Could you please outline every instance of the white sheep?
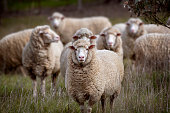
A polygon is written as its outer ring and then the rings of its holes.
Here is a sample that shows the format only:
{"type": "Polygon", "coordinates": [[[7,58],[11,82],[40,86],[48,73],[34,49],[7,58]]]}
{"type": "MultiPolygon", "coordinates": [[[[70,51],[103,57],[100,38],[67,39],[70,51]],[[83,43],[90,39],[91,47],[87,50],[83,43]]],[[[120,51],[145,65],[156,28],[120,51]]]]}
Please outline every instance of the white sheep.
{"type": "Polygon", "coordinates": [[[163,34],[154,33],[150,34],[144,35],[138,38],[135,42],[134,50],[134,54],[135,62],[136,66],[146,70],[147,71],[163,70],[165,72],[170,70],[170,65],[169,67],[170,61],[170,34],[163,34]]]}
{"type": "Polygon", "coordinates": [[[97,49],[100,50],[105,49],[113,51],[118,54],[119,54],[119,56],[123,58],[123,54],[122,43],[121,34],[119,30],[115,27],[108,27],[103,30],[102,31],[100,34],[100,35],[97,39],[96,44],[97,42],[97,49]]]}
{"type": "Polygon", "coordinates": [[[61,54],[60,61],[60,68],[61,66],[60,72],[63,77],[65,77],[65,75],[67,67],[67,56],[69,52],[70,51],[69,46],[71,46],[73,42],[79,39],[83,39],[88,41],[92,41],[91,36],[93,36],[93,34],[89,29],[85,28],[80,28],[82,29],[77,30],[75,34],[73,35],[72,42],[67,43],[64,48],[61,54]]]}
{"type": "Polygon", "coordinates": [[[123,49],[124,57],[127,58],[131,57],[133,54],[133,49],[135,40],[140,36],[145,35],[143,34],[147,34],[147,32],[144,28],[144,26],[142,20],[138,18],[130,18],[126,24],[126,28],[123,33],[122,36],[123,45],[123,49]]]}
{"type": "Polygon", "coordinates": [[[117,28],[121,33],[123,33],[126,27],[126,24],[124,23],[121,23],[113,25],[113,27],[117,28]]]}
{"type": "Polygon", "coordinates": [[[145,23],[144,28],[147,32],[148,33],[163,33],[164,34],[169,33],[170,35],[170,29],[161,25],[150,24],[146,24],[145,23]]]}
{"type": "Polygon", "coordinates": [[[110,96],[110,108],[112,112],[113,103],[114,99],[119,95],[121,88],[121,82],[123,78],[124,70],[123,62],[117,54],[111,51],[105,50],[96,50],[95,45],[91,45],[90,42],[82,39],[78,39],[80,40],[75,41],[72,46],[70,46],[71,50],[68,56],[68,60],[66,74],[66,80],[65,78],[67,92],[80,106],[81,112],[84,113],[85,107],[84,105],[87,100],[88,102],[87,112],[90,113],[92,112],[92,107],[97,101],[101,100],[103,113],[104,111],[105,113],[105,101],[107,96],[110,96]]]}
{"type": "Polygon", "coordinates": [[[65,44],[71,41],[72,39],[73,34],[79,29],[82,28],[87,28],[93,32],[95,34],[99,34],[100,32],[103,28],[111,26],[111,23],[108,18],[100,16],[96,17],[79,18],[74,18],[64,17],[64,15],[58,12],[54,12],[56,13],[53,13],[51,17],[48,18],[50,21],[52,25],[55,29],[57,33],[61,36],[61,41],[65,44]]]}
{"type": "Polygon", "coordinates": [[[22,51],[26,44],[29,40],[33,29],[28,29],[14,33],[10,34],[6,36],[0,40],[0,70],[6,73],[8,73],[12,71],[12,70],[16,70],[16,68],[21,67],[21,71],[22,69],[22,51]]]}
{"type": "Polygon", "coordinates": [[[63,49],[63,45],[60,40],[59,42],[59,37],[55,32],[51,30],[49,26],[46,25],[42,26],[37,26],[32,32],[32,34],[30,40],[25,47],[23,51],[22,57],[22,61],[23,65],[27,70],[29,74],[29,75],[33,81],[33,96],[36,97],[37,97],[37,86],[36,77],[40,77],[41,79],[41,92],[44,97],[45,95],[45,78],[50,75],[52,75],[52,79],[53,93],[54,94],[56,89],[55,86],[56,78],[58,75],[60,68],[60,61],[59,63],[61,53],[63,49]]]}

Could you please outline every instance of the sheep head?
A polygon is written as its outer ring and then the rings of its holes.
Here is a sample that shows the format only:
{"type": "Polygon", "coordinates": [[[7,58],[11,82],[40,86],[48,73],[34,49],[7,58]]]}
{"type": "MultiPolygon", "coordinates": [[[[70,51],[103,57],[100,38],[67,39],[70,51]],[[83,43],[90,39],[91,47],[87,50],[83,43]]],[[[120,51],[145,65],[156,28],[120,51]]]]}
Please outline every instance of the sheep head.
{"type": "Polygon", "coordinates": [[[133,37],[140,35],[143,31],[143,29],[144,29],[142,20],[138,18],[130,18],[126,24],[126,30],[128,34],[129,35],[133,37]]]}
{"type": "Polygon", "coordinates": [[[104,43],[107,43],[105,44],[106,48],[110,50],[110,49],[114,49],[116,47],[117,43],[117,38],[122,36],[121,35],[121,34],[119,30],[113,27],[109,27],[105,29],[103,30],[105,31],[101,31],[103,32],[99,35],[102,36],[104,43]]]}
{"type": "Polygon", "coordinates": [[[51,24],[56,30],[60,25],[60,24],[64,19],[65,18],[64,15],[58,12],[54,12],[52,15],[53,16],[48,17],[48,19],[51,23],[51,24]]]}
{"type": "Polygon", "coordinates": [[[83,39],[89,41],[90,41],[91,37],[92,35],[93,37],[93,33],[88,29],[86,28],[82,28],[78,30],[77,30],[73,37],[72,43],[73,42],[79,39],[83,39]]]}
{"type": "Polygon", "coordinates": [[[93,50],[95,47],[95,45],[90,44],[90,42],[86,40],[80,39],[76,41],[75,41],[71,47],[70,45],[70,49],[73,50],[72,58],[74,63],[82,65],[89,63],[91,60],[92,55],[92,51],[90,50],[93,50]]]}
{"type": "Polygon", "coordinates": [[[37,43],[35,44],[40,43],[42,45],[46,45],[44,44],[48,45],[54,42],[58,42],[60,39],[58,35],[52,30],[50,28],[48,25],[43,25],[45,26],[38,26],[35,28],[34,28],[31,39],[33,41],[37,43]]]}

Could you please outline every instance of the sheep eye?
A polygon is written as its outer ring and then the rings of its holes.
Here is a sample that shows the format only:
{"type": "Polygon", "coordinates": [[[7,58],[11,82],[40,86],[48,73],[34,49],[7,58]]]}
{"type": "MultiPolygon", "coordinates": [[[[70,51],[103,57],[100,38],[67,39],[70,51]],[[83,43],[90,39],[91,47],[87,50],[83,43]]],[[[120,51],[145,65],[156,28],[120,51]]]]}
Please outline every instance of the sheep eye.
{"type": "Polygon", "coordinates": [[[144,24],[142,23],[139,24],[140,26],[144,24]]]}
{"type": "Polygon", "coordinates": [[[128,26],[131,24],[127,23],[128,26]]]}

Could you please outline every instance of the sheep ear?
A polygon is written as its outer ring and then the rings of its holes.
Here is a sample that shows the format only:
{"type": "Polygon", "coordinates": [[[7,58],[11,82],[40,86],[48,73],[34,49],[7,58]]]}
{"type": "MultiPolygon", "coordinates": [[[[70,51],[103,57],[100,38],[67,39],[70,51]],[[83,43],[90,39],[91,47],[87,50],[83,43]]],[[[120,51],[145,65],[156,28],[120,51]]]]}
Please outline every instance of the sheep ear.
{"type": "Polygon", "coordinates": [[[131,24],[127,23],[125,24],[128,26],[131,24]]]}
{"type": "Polygon", "coordinates": [[[118,33],[117,36],[121,36],[121,33],[118,33]]]}
{"type": "Polygon", "coordinates": [[[94,36],[91,36],[90,39],[96,39],[98,37],[94,36]]]}
{"type": "Polygon", "coordinates": [[[77,36],[73,36],[73,39],[76,40],[80,37],[77,36]]]}
{"type": "Polygon", "coordinates": [[[64,20],[65,17],[63,17],[65,16],[61,17],[61,20],[64,20]]]}
{"type": "Polygon", "coordinates": [[[99,35],[105,37],[106,36],[103,32],[102,34],[99,35]]]}
{"type": "Polygon", "coordinates": [[[40,36],[42,36],[44,32],[45,31],[40,30],[39,33],[40,36]]]}
{"type": "Polygon", "coordinates": [[[52,17],[48,17],[48,20],[52,20],[52,17]]]}
{"type": "Polygon", "coordinates": [[[89,48],[90,49],[94,48],[96,46],[94,45],[90,45],[89,48]]]}
{"type": "Polygon", "coordinates": [[[142,21],[139,25],[140,25],[140,26],[144,24],[142,21]]]}
{"type": "Polygon", "coordinates": [[[75,50],[75,47],[73,46],[69,46],[70,49],[75,50]]]}

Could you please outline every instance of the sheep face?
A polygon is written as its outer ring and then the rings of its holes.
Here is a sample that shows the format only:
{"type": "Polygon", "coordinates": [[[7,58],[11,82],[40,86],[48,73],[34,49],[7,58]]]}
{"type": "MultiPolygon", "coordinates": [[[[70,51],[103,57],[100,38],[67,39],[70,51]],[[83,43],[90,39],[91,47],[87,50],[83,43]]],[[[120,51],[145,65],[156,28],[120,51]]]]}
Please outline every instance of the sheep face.
{"type": "Polygon", "coordinates": [[[131,18],[131,20],[130,18],[126,24],[126,29],[128,33],[128,34],[135,35],[139,32],[140,32],[143,26],[143,22],[139,19],[131,18]]]}
{"type": "Polygon", "coordinates": [[[56,29],[59,27],[61,22],[63,21],[64,17],[61,13],[56,13],[58,12],[54,13],[51,17],[48,17],[49,22],[50,21],[52,26],[56,29]]]}
{"type": "Polygon", "coordinates": [[[117,41],[116,43],[117,37],[118,37],[122,34],[118,33],[115,32],[114,34],[108,34],[110,33],[105,34],[101,34],[101,36],[103,36],[106,43],[106,45],[108,49],[112,49],[115,48],[117,41]]]}
{"type": "MultiPolygon", "coordinates": [[[[88,44],[83,45],[83,43],[79,42],[81,43],[77,43],[79,44],[77,45],[72,44],[74,45],[69,47],[73,50],[74,50],[74,53],[75,57],[79,64],[83,64],[87,59],[89,54],[90,54],[89,50],[95,47],[95,45],[90,45],[88,41],[88,44]]],[[[83,40],[85,43],[85,40],[81,39],[78,40],[83,40]]]]}

